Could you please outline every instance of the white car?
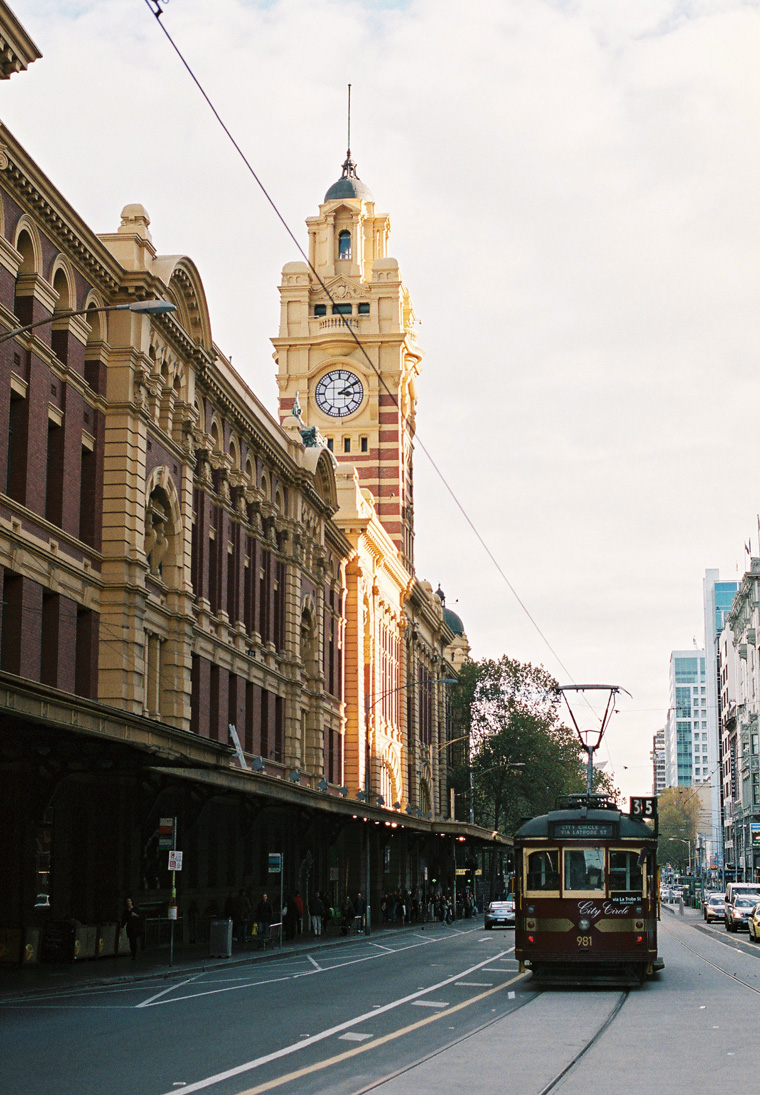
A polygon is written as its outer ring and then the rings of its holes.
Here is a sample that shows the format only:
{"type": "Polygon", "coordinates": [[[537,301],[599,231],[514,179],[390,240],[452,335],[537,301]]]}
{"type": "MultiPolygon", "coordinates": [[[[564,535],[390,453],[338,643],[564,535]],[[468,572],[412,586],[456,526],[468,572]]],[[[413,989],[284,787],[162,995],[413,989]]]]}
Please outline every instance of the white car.
{"type": "Polygon", "coordinates": [[[514,927],[516,914],[515,909],[515,902],[513,898],[509,898],[505,900],[491,902],[486,909],[484,925],[487,930],[491,929],[495,926],[514,927]]]}

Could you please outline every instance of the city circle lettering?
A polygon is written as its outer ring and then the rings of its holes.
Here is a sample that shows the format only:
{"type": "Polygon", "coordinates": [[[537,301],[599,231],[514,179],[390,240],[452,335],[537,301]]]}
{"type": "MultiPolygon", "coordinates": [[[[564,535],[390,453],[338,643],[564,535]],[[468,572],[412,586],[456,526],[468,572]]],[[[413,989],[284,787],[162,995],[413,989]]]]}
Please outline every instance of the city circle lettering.
{"type": "Polygon", "coordinates": [[[592,919],[596,919],[602,915],[611,916],[630,916],[630,908],[617,906],[608,902],[604,903],[601,908],[591,901],[580,901],[578,905],[579,914],[592,919]]]}

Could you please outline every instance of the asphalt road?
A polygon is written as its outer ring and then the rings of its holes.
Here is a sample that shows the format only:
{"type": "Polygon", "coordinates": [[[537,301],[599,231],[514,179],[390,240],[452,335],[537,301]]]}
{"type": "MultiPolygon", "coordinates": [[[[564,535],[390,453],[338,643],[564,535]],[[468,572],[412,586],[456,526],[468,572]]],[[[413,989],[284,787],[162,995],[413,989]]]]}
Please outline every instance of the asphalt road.
{"type": "Polygon", "coordinates": [[[529,976],[517,974],[511,931],[485,932],[481,924],[428,925],[378,942],[363,939],[334,949],[198,973],[175,982],[144,982],[3,1002],[1,1010],[0,1090],[19,1095],[154,1095],[198,1091],[219,1095],[276,1091],[289,1095],[352,1095],[371,1090],[384,1095],[459,1095],[463,1092],[582,1095],[722,1094],[728,1089],[750,1093],[759,1089],[760,1054],[754,1046],[754,1017],[760,1004],[760,947],[691,916],[683,918],[665,912],[660,935],[666,971],[641,989],[534,990],[529,976]]]}

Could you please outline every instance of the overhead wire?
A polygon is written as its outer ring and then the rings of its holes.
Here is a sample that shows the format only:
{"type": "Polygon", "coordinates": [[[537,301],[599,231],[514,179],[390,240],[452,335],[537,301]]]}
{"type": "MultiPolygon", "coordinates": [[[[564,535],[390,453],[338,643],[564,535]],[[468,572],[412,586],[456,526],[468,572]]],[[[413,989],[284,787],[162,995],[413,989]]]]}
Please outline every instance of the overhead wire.
{"type": "MultiPolygon", "coordinates": [[[[161,17],[163,13],[159,0],[144,0],[158,25],[218,123],[226,135],[309,269],[314,278],[333,305],[337,304],[326,284],[315,268],[269,192],[240,145],[225,122],[199,79],[162,21],[161,17]]],[[[419,433],[416,429],[412,436],[414,442],[424,454],[450,498],[507,587],[559,666],[572,682],[572,676],[546,635],[518,593],[481,533],[467,512],[419,433]]],[[[386,393],[392,399],[397,411],[401,410],[396,394],[390,389],[353,328],[342,314],[341,319],[348,335],[353,341],[386,393]]],[[[409,428],[404,419],[404,428],[409,428]]]]}

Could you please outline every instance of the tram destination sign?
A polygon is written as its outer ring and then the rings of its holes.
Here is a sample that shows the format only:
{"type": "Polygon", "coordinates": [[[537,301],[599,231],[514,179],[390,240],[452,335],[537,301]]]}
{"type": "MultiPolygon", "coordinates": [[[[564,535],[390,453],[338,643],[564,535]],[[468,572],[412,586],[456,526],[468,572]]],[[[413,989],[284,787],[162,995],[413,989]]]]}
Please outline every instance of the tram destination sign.
{"type": "Polygon", "coordinates": [[[613,839],[617,837],[619,828],[617,823],[608,821],[557,821],[551,824],[550,836],[555,839],[613,839]]]}

